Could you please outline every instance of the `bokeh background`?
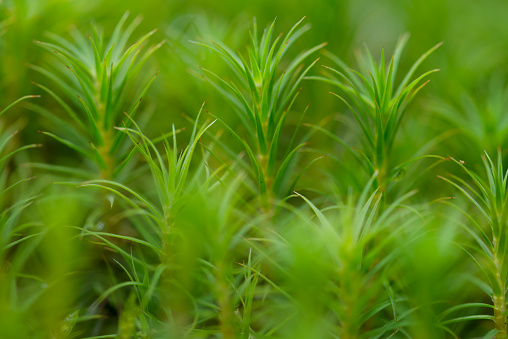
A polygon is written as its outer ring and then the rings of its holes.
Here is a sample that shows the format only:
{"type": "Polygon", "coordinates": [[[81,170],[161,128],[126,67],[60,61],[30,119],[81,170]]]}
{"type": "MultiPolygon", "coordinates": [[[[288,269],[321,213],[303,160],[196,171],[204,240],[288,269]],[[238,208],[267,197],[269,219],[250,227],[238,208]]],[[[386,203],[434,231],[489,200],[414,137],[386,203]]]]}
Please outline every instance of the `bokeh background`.
{"type": "MultiPolygon", "coordinates": [[[[25,316],[40,317],[40,323],[54,326],[73,309],[85,309],[105,290],[116,282],[109,277],[124,274],[89,244],[66,242],[75,235],[61,225],[84,226],[91,218],[98,197],[77,192],[72,188],[51,184],[63,178],[25,165],[29,163],[42,163],[80,167],[74,153],[57,141],[37,132],[41,130],[53,131],[56,127],[42,115],[36,113],[35,105],[58,111],[61,107],[32,82],[46,84],[51,83],[31,66],[51,65],[64,69],[62,64],[56,64],[52,53],[40,47],[35,41],[48,41],[55,35],[70,39],[73,30],[90,33],[90,20],[102,27],[107,36],[125,13],[144,18],[133,37],[158,29],[151,41],[166,41],[143,68],[139,78],[146,80],[159,70],[160,74],[140,106],[150,116],[142,128],[147,136],[156,137],[169,132],[173,123],[177,128],[186,127],[182,139],[190,134],[188,116],[194,119],[204,100],[206,110],[221,117],[234,129],[241,128],[230,107],[216,90],[201,78],[199,65],[212,69],[218,74],[228,74],[227,66],[217,54],[190,41],[221,41],[235,50],[244,50],[254,18],[261,29],[276,20],[275,33],[286,32],[303,17],[312,28],[294,43],[287,58],[327,41],[326,49],[356,68],[355,57],[366,44],[377,60],[383,47],[389,56],[401,34],[410,33],[410,39],[404,52],[400,68],[406,70],[428,49],[443,41],[442,46],[424,61],[421,70],[440,68],[411,105],[398,137],[394,153],[395,163],[413,158],[415,150],[432,141],[426,152],[463,160],[469,168],[479,171],[484,167],[480,156],[484,150],[493,156],[498,146],[502,146],[505,160],[508,137],[508,2],[504,0],[477,1],[471,0],[348,0],[281,1],[277,0],[240,1],[152,0],[0,0],[0,109],[24,95],[34,94],[42,97],[20,103],[3,116],[2,124],[19,131],[14,140],[18,146],[36,143],[45,146],[20,155],[8,169],[18,177],[38,177],[21,191],[43,195],[23,217],[25,222],[44,224],[46,236],[32,246],[38,255],[19,256],[11,263],[27,276],[39,277],[41,281],[53,281],[51,289],[43,292],[31,283],[19,282],[20,300],[42,297],[32,310],[20,308],[8,318],[0,319],[0,324],[8,334],[21,333],[25,316]],[[79,278],[71,273],[80,270],[79,278]]],[[[459,237],[458,225],[440,219],[442,210],[438,208],[431,211],[438,216],[426,225],[430,231],[415,244],[400,248],[406,260],[401,270],[416,272],[401,284],[415,302],[429,307],[421,309],[422,326],[412,328],[414,338],[446,338],[450,333],[428,327],[437,311],[432,309],[434,301],[450,298],[457,304],[465,302],[490,302],[479,289],[464,281],[477,279],[478,270],[463,253],[445,241],[459,237]]],[[[313,123],[330,120],[327,128],[355,146],[362,145],[353,130],[338,117],[348,110],[328,92],[333,89],[327,84],[305,79],[300,94],[292,110],[299,113],[312,101],[304,122],[313,123]]],[[[356,185],[348,173],[354,172],[356,164],[340,166],[331,159],[326,159],[299,180],[298,187],[317,203],[324,201],[319,192],[330,192],[329,177],[336,183],[340,193],[346,193],[351,187],[360,193],[364,183],[356,185]]],[[[442,163],[418,179],[419,194],[410,199],[415,205],[454,194],[453,187],[444,185],[435,175],[460,171],[454,164],[442,163]]],[[[317,133],[309,140],[313,151],[302,154],[303,162],[325,154],[344,155],[344,149],[324,136],[317,133]]],[[[111,317],[102,323],[91,318],[80,320],[84,323],[91,320],[96,330],[82,324],[82,332],[90,336],[115,332],[119,309],[111,307],[103,312],[111,317]]],[[[469,337],[483,335],[490,328],[486,322],[455,324],[454,331],[469,337]]],[[[140,189],[145,189],[146,171],[124,183],[140,189]]],[[[323,55],[309,74],[318,76],[331,61],[323,55]]],[[[301,242],[295,251],[297,258],[306,257],[307,242],[301,242]]],[[[298,115],[288,117],[288,125],[295,125],[298,115]]],[[[301,269],[314,269],[310,258],[301,269]]],[[[225,134],[222,140],[226,143],[234,138],[225,134]]],[[[124,296],[114,296],[120,305],[124,296]]],[[[9,294],[3,301],[17,298],[9,294]]],[[[8,283],[0,282],[6,292],[8,283]]],[[[8,308],[0,302],[0,311],[8,308]]],[[[21,253],[32,253],[25,247],[21,253]]],[[[428,158],[423,164],[433,164],[428,158]]]]}

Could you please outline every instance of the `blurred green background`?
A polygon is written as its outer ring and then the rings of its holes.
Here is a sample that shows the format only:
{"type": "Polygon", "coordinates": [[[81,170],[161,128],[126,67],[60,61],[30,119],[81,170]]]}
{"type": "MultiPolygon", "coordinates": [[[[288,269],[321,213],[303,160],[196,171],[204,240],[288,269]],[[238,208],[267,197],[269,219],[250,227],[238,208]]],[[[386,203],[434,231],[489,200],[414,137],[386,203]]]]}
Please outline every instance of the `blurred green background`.
{"type": "MultiPolygon", "coordinates": [[[[464,160],[470,169],[481,170],[483,165],[480,157],[484,149],[492,156],[500,145],[505,159],[508,139],[508,1],[440,0],[411,1],[407,0],[292,1],[262,0],[255,1],[55,0],[0,0],[0,109],[24,95],[37,94],[43,97],[20,103],[3,116],[3,124],[19,131],[14,140],[18,146],[40,142],[44,147],[21,155],[6,171],[21,178],[39,176],[29,188],[21,189],[20,196],[27,192],[43,195],[20,219],[24,222],[44,224],[46,236],[22,248],[23,255],[11,263],[28,279],[56,282],[43,295],[34,310],[20,309],[0,322],[8,334],[17,333],[23,338],[24,311],[53,327],[75,309],[87,309],[105,289],[119,282],[109,277],[126,276],[103,251],[95,251],[94,245],[82,242],[63,225],[83,226],[95,218],[92,211],[99,201],[95,195],[51,184],[62,179],[19,164],[37,162],[79,167],[73,151],[37,131],[55,129],[51,121],[34,112],[34,104],[56,111],[62,110],[54,99],[32,83],[49,84],[48,79],[29,66],[52,65],[66,72],[62,64],[55,64],[54,55],[37,45],[34,41],[49,41],[52,34],[70,40],[74,29],[90,35],[90,20],[103,28],[107,37],[126,12],[130,12],[129,20],[138,16],[144,18],[133,37],[158,29],[151,41],[167,41],[148,61],[140,76],[143,81],[161,71],[141,105],[142,111],[152,113],[142,131],[153,138],[170,131],[172,125],[188,128],[181,134],[187,138],[191,130],[187,117],[195,118],[201,104],[206,101],[205,109],[223,119],[234,129],[241,128],[229,105],[213,87],[201,78],[199,66],[207,67],[218,74],[228,74],[228,67],[217,54],[190,41],[220,40],[235,50],[245,51],[254,17],[262,30],[276,18],[275,33],[286,33],[301,18],[312,27],[288,51],[288,59],[323,42],[327,42],[326,49],[356,68],[355,57],[365,44],[378,60],[383,47],[390,56],[399,37],[407,31],[411,36],[401,62],[402,75],[428,49],[440,42],[445,43],[424,61],[421,70],[440,68],[411,105],[398,137],[394,157],[396,163],[412,158],[415,151],[433,139],[433,145],[425,152],[464,160]]],[[[406,292],[414,304],[423,305],[416,317],[420,322],[408,331],[416,338],[444,338],[449,334],[429,326],[442,309],[433,303],[449,298],[456,302],[489,302],[479,289],[463,281],[477,281],[478,270],[465,255],[450,244],[451,240],[466,238],[446,217],[452,214],[445,208],[435,208],[421,225],[427,231],[397,249],[405,261],[394,271],[401,276],[397,290],[406,292]],[[404,276],[411,269],[415,275],[404,276]]],[[[284,223],[282,233],[289,241],[272,251],[260,248],[294,270],[295,277],[308,277],[308,270],[317,272],[309,282],[282,277],[285,289],[303,298],[302,307],[315,316],[322,311],[312,298],[306,299],[307,287],[325,281],[317,271],[329,269],[327,259],[319,247],[326,235],[293,231],[291,221],[284,223]]],[[[361,140],[339,119],[347,108],[327,92],[333,89],[325,83],[305,80],[292,111],[300,112],[312,101],[304,122],[318,123],[329,119],[328,130],[345,138],[354,147],[361,145],[361,140]]],[[[338,186],[337,191],[345,196],[352,185],[355,193],[360,193],[365,182],[355,183],[356,164],[339,166],[332,159],[325,159],[301,179],[297,186],[318,204],[330,200],[335,192],[327,180],[330,176],[338,186]]],[[[205,254],[223,248],[222,236],[215,225],[229,225],[227,220],[213,220],[222,196],[211,202],[198,196],[181,218],[184,225],[204,225],[214,242],[192,227],[186,230],[205,254]],[[197,216],[191,212],[202,209],[209,214],[197,216]]],[[[411,198],[413,206],[454,194],[435,174],[460,171],[452,164],[442,163],[418,180],[419,194],[411,198]]],[[[282,330],[289,336],[297,338],[318,338],[321,334],[317,319],[295,318],[282,330]],[[299,333],[294,323],[309,331],[299,333]]],[[[332,154],[342,157],[345,150],[317,132],[310,140],[311,151],[301,156],[308,161],[317,155],[332,154]]],[[[121,309],[108,305],[101,311],[111,317],[104,323],[94,322],[95,330],[83,325],[79,328],[90,336],[114,332],[121,309]]],[[[8,301],[38,297],[39,289],[22,280],[16,293],[6,292],[12,285],[0,282],[8,301]]],[[[182,243],[183,252],[192,267],[177,278],[192,286],[199,253],[193,251],[193,244],[182,243]]],[[[483,335],[489,328],[484,322],[455,324],[454,331],[466,335],[483,335]]],[[[269,301],[275,305],[259,322],[258,327],[272,325],[267,319],[283,319],[275,307],[288,308],[276,298],[269,301]]],[[[148,171],[142,171],[126,182],[154,196],[155,189],[134,178],[146,178],[148,171]]],[[[257,214],[231,203],[244,214],[232,224],[239,229],[257,214]]],[[[324,66],[333,64],[323,54],[309,74],[320,75],[324,66]]],[[[277,275],[278,265],[266,264],[267,274],[277,275]]],[[[296,125],[297,115],[288,117],[288,125],[296,125]]],[[[116,294],[112,304],[124,305],[116,294]]],[[[220,139],[229,142],[234,139],[227,135],[220,139]]],[[[196,295],[206,294],[196,286],[196,295]]],[[[9,308],[0,302],[0,311],[9,308]]]]}

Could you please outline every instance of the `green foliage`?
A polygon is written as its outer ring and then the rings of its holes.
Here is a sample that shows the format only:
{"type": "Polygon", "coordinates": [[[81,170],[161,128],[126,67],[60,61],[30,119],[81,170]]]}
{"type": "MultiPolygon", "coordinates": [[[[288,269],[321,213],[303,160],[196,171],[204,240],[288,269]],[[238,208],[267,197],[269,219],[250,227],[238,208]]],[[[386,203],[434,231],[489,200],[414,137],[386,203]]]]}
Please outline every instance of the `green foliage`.
{"type": "MultiPolygon", "coordinates": [[[[496,338],[506,338],[507,333],[506,322],[506,286],[508,271],[507,265],[508,253],[508,231],[506,226],[508,222],[508,211],[507,207],[508,199],[507,189],[508,173],[503,170],[501,151],[499,149],[496,166],[486,152],[483,158],[487,179],[486,183],[476,174],[470,171],[459,161],[453,159],[467,174],[469,179],[473,181],[473,186],[457,176],[451,179],[442,178],[457,188],[476,208],[481,215],[477,217],[469,217],[470,225],[463,225],[464,229],[473,237],[476,243],[462,247],[477,264],[487,279],[489,286],[488,294],[492,299],[494,311],[494,316],[490,315],[475,316],[479,319],[490,319],[495,321],[496,338]]],[[[466,216],[468,212],[462,211],[466,216]]]]}
{"type": "MultiPolygon", "coordinates": [[[[20,127],[19,121],[7,127],[2,123],[0,127],[0,182],[0,313],[1,319],[0,324],[0,333],[6,336],[16,333],[26,336],[30,336],[29,331],[21,326],[23,317],[30,317],[30,309],[40,294],[40,289],[35,290],[32,298],[23,295],[17,296],[24,291],[19,285],[24,267],[29,256],[33,254],[34,248],[40,239],[41,231],[35,222],[22,222],[22,215],[33,202],[36,197],[24,194],[17,188],[34,178],[16,178],[16,173],[11,173],[9,167],[13,162],[13,158],[19,152],[41,146],[34,144],[16,148],[15,137],[20,127]]],[[[19,99],[5,108],[0,112],[1,116],[10,108],[21,101],[36,96],[26,96],[19,99]]],[[[26,277],[30,279],[40,279],[35,277],[26,277]]]]}
{"type": "Polygon", "coordinates": [[[303,18],[284,36],[280,35],[273,38],[274,22],[264,30],[260,38],[255,20],[250,35],[250,45],[247,51],[248,58],[236,53],[226,46],[218,42],[205,43],[195,42],[219,53],[234,74],[234,81],[228,82],[211,71],[203,68],[206,79],[210,81],[232,105],[236,117],[241,121],[246,137],[242,137],[230,127],[226,127],[242,145],[252,166],[246,170],[257,184],[257,192],[262,200],[261,204],[266,208],[274,198],[283,199],[290,193],[295,184],[290,178],[291,165],[295,161],[298,150],[305,146],[305,142],[295,146],[298,131],[306,109],[296,127],[292,139],[284,152],[280,150],[282,128],[299,92],[299,87],[302,80],[317,60],[305,68],[302,67],[302,62],[326,44],[322,44],[300,54],[288,62],[283,71],[279,65],[290,46],[308,29],[309,25],[298,28],[303,18]]]}
{"type": "Polygon", "coordinates": [[[504,22],[508,8],[502,1],[465,3],[454,0],[415,2],[330,1],[293,3],[262,0],[253,2],[54,0],[0,0],[0,92],[0,180],[0,338],[413,338],[432,339],[482,337],[506,338],[507,233],[506,108],[506,58],[508,30],[504,22]],[[427,64],[438,66],[441,70],[421,71],[427,64]],[[319,75],[315,64],[324,58],[324,67],[319,75]],[[35,85],[40,95],[25,95],[35,85]],[[361,42],[370,47],[353,54],[361,42]]]}
{"type": "Polygon", "coordinates": [[[112,179],[118,176],[128,160],[129,152],[124,146],[125,134],[119,133],[115,135],[113,127],[123,119],[125,111],[132,117],[137,111],[141,101],[154,81],[154,76],[137,89],[133,88],[144,65],[149,58],[165,41],[150,47],[143,51],[144,44],[156,30],[149,32],[129,46],[129,41],[132,33],[140,23],[140,19],[136,18],[127,25],[128,14],[125,14],[115,28],[109,39],[104,38],[104,34],[95,24],[91,24],[91,34],[87,37],[76,31],[71,32],[74,43],[56,35],[48,34],[54,43],[36,41],[40,46],[55,54],[61,65],[66,66],[65,71],[62,67],[55,69],[31,64],[31,68],[52,80],[52,87],[34,83],[51,97],[55,99],[65,112],[65,117],[60,117],[40,106],[32,108],[38,113],[51,120],[55,125],[60,127],[59,135],[49,132],[41,132],[75,151],[83,158],[95,165],[94,171],[99,172],[102,179],[112,179]]]}
{"type": "Polygon", "coordinates": [[[405,75],[397,86],[396,82],[402,53],[409,37],[405,35],[399,39],[389,63],[386,65],[384,48],[378,64],[367,47],[365,53],[358,56],[358,63],[363,72],[352,69],[339,58],[330,53],[325,53],[338,67],[337,69],[325,66],[328,71],[325,77],[309,77],[309,78],[329,82],[340,90],[341,94],[332,93],[348,107],[360,129],[363,146],[362,150],[355,150],[339,139],[340,144],[349,151],[371,176],[376,171],[380,172],[375,184],[384,190],[393,182],[407,164],[393,165],[391,156],[395,140],[408,106],[417,94],[429,81],[421,83],[426,76],[439,70],[436,69],[429,71],[413,79],[414,74],[420,65],[440,44],[435,46],[419,58],[405,75]]]}
{"type": "Polygon", "coordinates": [[[293,297],[294,306],[288,306],[287,310],[296,310],[296,314],[289,322],[290,326],[285,330],[288,337],[327,337],[327,333],[342,338],[377,338],[396,333],[407,323],[412,310],[407,308],[404,297],[400,295],[393,285],[400,248],[395,245],[403,238],[410,242],[415,229],[411,230],[419,217],[414,211],[401,209],[403,201],[416,192],[411,192],[380,211],[381,195],[376,191],[370,195],[369,188],[376,177],[376,172],[358,199],[350,195],[345,201],[320,210],[308,199],[297,193],[311,208],[318,220],[311,218],[290,225],[282,235],[286,241],[280,244],[278,264],[287,268],[287,289],[293,297]]]}

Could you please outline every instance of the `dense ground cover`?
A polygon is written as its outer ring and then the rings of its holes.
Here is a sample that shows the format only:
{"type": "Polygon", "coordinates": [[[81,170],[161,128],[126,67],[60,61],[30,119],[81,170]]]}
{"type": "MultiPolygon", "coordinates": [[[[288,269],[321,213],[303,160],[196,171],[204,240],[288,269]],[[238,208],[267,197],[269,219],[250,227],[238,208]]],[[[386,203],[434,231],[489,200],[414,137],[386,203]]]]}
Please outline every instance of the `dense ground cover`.
{"type": "Polygon", "coordinates": [[[508,4],[504,1],[340,1],[286,2],[122,1],[0,0],[0,338],[507,338],[508,212],[507,180],[508,88],[506,77],[508,53],[508,4]]]}

